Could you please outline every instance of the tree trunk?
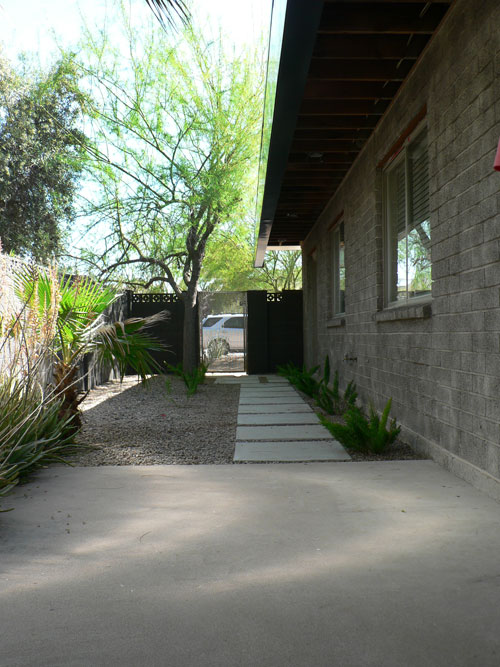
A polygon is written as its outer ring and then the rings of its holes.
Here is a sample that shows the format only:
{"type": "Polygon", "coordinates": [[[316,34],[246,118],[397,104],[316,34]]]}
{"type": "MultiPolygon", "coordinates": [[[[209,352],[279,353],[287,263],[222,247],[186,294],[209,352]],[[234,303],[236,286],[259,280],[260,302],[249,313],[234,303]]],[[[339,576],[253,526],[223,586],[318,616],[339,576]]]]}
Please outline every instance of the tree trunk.
{"type": "Polygon", "coordinates": [[[183,295],[184,305],[184,317],[183,340],[183,367],[185,371],[192,372],[199,364],[199,357],[198,350],[199,338],[197,308],[197,290],[189,290],[183,295]]]}
{"type": "Polygon", "coordinates": [[[67,365],[61,360],[56,362],[54,369],[54,381],[56,393],[60,395],[63,399],[59,413],[59,419],[67,423],[65,429],[65,434],[73,434],[80,430],[82,425],[81,418],[81,413],[79,407],[80,401],[78,397],[79,391],[77,384],[78,365],[67,365]]]}

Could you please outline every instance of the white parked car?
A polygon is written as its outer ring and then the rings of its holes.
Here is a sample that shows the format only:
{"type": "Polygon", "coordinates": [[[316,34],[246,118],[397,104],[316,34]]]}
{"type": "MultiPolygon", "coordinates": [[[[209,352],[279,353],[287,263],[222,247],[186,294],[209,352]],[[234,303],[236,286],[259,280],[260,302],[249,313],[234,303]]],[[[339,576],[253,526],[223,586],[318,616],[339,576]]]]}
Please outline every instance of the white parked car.
{"type": "Polygon", "coordinates": [[[205,318],[202,323],[202,339],[203,349],[215,356],[226,354],[231,351],[244,351],[245,347],[245,338],[246,314],[226,314],[211,315],[205,318]]]}

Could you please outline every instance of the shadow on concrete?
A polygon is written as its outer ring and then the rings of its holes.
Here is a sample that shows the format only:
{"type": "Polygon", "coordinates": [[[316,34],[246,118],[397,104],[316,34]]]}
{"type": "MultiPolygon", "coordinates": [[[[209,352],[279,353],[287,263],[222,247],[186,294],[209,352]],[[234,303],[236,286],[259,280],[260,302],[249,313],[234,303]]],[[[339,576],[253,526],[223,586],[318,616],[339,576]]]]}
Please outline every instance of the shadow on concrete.
{"type": "Polygon", "coordinates": [[[195,466],[57,469],[42,472],[35,481],[15,494],[15,512],[0,517],[2,578],[0,597],[5,614],[0,650],[8,665],[148,664],[153,665],[498,665],[500,610],[498,559],[500,539],[498,504],[427,460],[384,463],[231,466],[195,466]],[[18,627],[23,627],[23,645],[18,642],[18,627]]]}

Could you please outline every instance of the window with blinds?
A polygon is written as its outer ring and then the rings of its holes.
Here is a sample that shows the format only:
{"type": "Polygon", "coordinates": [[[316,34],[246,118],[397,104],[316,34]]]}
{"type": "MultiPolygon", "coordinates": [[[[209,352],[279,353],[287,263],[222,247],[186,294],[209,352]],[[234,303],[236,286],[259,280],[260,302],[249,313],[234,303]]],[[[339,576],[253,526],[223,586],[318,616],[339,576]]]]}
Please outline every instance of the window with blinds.
{"type": "Polygon", "coordinates": [[[408,143],[386,171],[387,258],[387,299],[389,303],[405,301],[412,298],[428,296],[431,292],[431,245],[429,211],[429,189],[428,166],[427,135],[425,129],[408,143]]]}
{"type": "Polygon", "coordinates": [[[345,265],[344,250],[345,246],[344,241],[344,222],[337,225],[333,231],[333,255],[332,259],[333,269],[333,315],[345,314],[345,265]]]}

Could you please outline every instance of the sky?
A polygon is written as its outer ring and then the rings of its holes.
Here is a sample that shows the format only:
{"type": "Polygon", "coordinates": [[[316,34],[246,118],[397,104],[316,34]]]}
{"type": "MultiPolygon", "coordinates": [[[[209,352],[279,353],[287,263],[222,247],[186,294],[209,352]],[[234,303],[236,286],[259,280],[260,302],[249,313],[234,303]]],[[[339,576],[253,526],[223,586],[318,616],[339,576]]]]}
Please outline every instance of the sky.
{"type": "MultiPolygon", "coordinates": [[[[121,0],[0,0],[0,51],[14,62],[21,53],[27,52],[45,68],[58,59],[59,47],[70,48],[77,45],[83,24],[96,29],[110,25],[118,14],[121,0]]],[[[257,42],[264,37],[266,43],[270,21],[272,0],[187,0],[197,25],[203,27],[204,36],[217,36],[222,31],[226,46],[237,53],[240,47],[257,42]]],[[[133,26],[142,24],[153,16],[145,0],[122,0],[133,26]]],[[[71,245],[78,248],[85,238],[78,224],[72,235],[71,245]]],[[[82,195],[91,198],[91,191],[87,185],[82,185],[82,195]]],[[[117,39],[122,39],[117,30],[117,39]]]]}
{"type": "MultiPolygon", "coordinates": [[[[37,53],[43,65],[49,62],[58,51],[57,44],[67,47],[77,43],[83,20],[90,25],[102,26],[117,11],[120,0],[26,0],[0,0],[0,38],[5,54],[12,60],[21,52],[26,51],[37,53]]],[[[216,33],[218,24],[222,27],[228,41],[232,40],[235,46],[254,41],[262,29],[267,30],[270,20],[271,0],[195,0],[192,4],[193,10],[203,25],[208,24],[216,33]]],[[[124,0],[132,20],[141,23],[149,17],[151,12],[144,0],[124,0]]]]}

